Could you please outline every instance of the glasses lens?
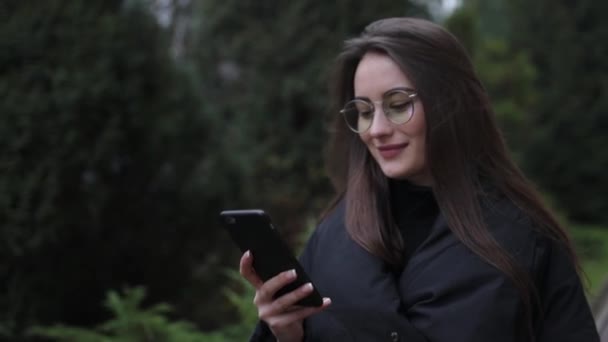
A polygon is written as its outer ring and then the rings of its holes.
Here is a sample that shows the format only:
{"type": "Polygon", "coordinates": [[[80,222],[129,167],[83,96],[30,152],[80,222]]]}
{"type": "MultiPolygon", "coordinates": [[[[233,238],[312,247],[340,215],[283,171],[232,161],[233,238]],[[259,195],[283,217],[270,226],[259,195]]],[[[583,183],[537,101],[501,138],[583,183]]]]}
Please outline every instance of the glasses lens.
{"type": "Polygon", "coordinates": [[[414,112],[414,108],[413,99],[410,94],[404,91],[399,90],[394,92],[390,94],[386,97],[384,102],[385,110],[387,117],[390,121],[396,124],[403,124],[409,121],[412,117],[414,112]]]}
{"type": "Polygon", "coordinates": [[[346,122],[350,129],[356,132],[363,132],[367,130],[371,125],[373,118],[373,106],[365,101],[359,100],[353,100],[346,104],[342,111],[346,122]]]}

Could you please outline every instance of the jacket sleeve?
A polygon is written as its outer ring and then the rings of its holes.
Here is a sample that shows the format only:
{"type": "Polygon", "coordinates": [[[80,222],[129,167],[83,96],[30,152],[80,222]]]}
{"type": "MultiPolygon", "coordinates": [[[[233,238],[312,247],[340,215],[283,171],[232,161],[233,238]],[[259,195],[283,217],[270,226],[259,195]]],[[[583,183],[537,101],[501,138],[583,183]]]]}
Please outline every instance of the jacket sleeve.
{"type": "Polygon", "coordinates": [[[263,321],[259,321],[250,337],[249,341],[252,342],[274,342],[277,340],[276,339],[268,327],[263,321]]]}
{"type": "Polygon", "coordinates": [[[486,264],[459,244],[454,244],[432,258],[411,278],[400,285],[406,307],[406,316],[415,327],[430,341],[457,341],[480,342],[484,341],[505,342],[526,341],[517,335],[517,319],[521,314],[517,290],[511,285],[510,280],[499,271],[486,264]]]}
{"type": "Polygon", "coordinates": [[[543,312],[539,330],[539,342],[553,342],[582,341],[599,342],[599,336],[583,288],[576,271],[565,250],[555,245],[549,245],[547,249],[545,276],[540,285],[543,296],[543,312]]]}
{"type": "MultiPolygon", "coordinates": [[[[508,277],[473,254],[460,244],[453,244],[438,255],[433,256],[413,279],[405,283],[402,292],[406,298],[407,316],[411,323],[430,341],[462,341],[479,342],[486,341],[503,342],[530,341],[530,333],[524,321],[524,310],[520,294],[508,277]]],[[[540,342],[582,341],[599,342],[592,317],[577,275],[566,256],[562,254],[553,256],[547,270],[547,287],[539,292],[544,314],[534,333],[540,342]]],[[[535,247],[523,246],[518,249],[509,251],[519,260],[529,262],[532,269],[535,247]]],[[[525,242],[534,245],[536,239],[531,239],[525,242]]]]}

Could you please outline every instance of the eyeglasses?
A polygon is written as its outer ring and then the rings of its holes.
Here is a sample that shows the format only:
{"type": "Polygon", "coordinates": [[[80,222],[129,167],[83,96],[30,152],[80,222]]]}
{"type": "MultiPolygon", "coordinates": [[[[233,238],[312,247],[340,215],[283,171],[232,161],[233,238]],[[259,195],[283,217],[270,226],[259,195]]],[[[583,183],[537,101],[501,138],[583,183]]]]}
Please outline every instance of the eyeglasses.
{"type": "Polygon", "coordinates": [[[414,111],[414,100],[417,94],[414,90],[406,88],[397,88],[389,91],[384,95],[382,101],[372,101],[362,98],[356,98],[346,103],[344,107],[340,112],[343,116],[349,129],[357,133],[362,133],[368,130],[371,126],[374,118],[375,110],[375,104],[381,104],[384,113],[387,119],[394,124],[399,125],[407,123],[413,117],[414,111]]]}

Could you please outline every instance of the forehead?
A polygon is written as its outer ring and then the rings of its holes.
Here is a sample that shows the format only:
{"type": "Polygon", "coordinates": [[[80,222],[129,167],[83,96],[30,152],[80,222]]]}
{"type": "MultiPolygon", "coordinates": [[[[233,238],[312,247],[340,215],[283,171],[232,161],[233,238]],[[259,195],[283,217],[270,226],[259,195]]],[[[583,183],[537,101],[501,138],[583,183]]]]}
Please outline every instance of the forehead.
{"type": "Polygon", "coordinates": [[[404,73],[396,62],[387,55],[379,52],[367,52],[360,61],[355,71],[353,87],[355,97],[368,97],[371,99],[379,99],[388,91],[392,89],[402,87],[409,88],[413,88],[413,85],[409,79],[404,73]]]}

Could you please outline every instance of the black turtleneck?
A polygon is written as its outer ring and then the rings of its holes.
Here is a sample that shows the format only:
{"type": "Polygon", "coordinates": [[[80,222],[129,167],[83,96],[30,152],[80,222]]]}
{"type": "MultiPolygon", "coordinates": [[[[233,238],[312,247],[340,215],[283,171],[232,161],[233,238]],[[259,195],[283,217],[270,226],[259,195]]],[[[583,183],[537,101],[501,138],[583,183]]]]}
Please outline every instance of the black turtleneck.
{"type": "Polygon", "coordinates": [[[405,260],[407,261],[413,253],[429,235],[432,226],[439,212],[438,207],[431,188],[423,186],[418,186],[402,180],[389,180],[391,200],[391,208],[394,219],[401,233],[403,238],[406,256],[405,260]]]}

